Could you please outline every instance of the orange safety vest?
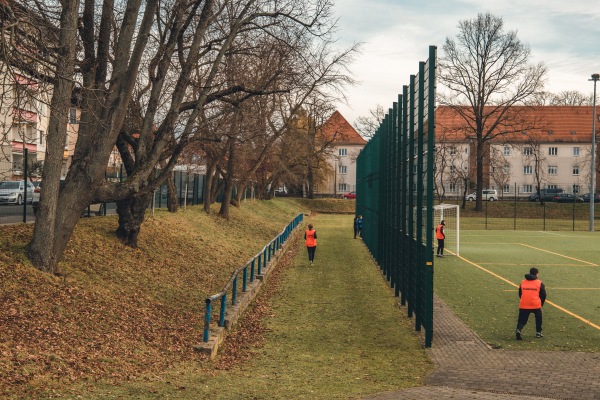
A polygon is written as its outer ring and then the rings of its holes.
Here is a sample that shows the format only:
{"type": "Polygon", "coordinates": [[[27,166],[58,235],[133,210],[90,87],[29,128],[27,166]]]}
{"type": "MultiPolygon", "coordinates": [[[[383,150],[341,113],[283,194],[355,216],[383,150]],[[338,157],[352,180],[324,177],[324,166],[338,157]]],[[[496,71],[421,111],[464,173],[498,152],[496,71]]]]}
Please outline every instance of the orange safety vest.
{"type": "Polygon", "coordinates": [[[307,248],[308,247],[315,247],[317,246],[317,242],[315,236],[316,231],[314,229],[312,230],[306,230],[305,235],[306,239],[305,243],[307,248]]]}
{"type": "Polygon", "coordinates": [[[445,235],[442,232],[443,226],[441,223],[436,229],[436,239],[445,239],[445,235]]]}
{"type": "Polygon", "coordinates": [[[521,289],[521,295],[519,308],[524,309],[538,309],[542,307],[542,303],[539,295],[542,282],[538,279],[533,280],[523,280],[520,287],[521,289]]]}

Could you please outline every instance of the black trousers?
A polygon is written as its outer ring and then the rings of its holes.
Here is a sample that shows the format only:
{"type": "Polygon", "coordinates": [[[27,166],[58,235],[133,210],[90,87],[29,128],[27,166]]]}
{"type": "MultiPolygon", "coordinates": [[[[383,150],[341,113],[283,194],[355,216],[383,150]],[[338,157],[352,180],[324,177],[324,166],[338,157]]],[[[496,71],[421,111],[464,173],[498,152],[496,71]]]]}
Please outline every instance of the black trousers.
{"type": "Polygon", "coordinates": [[[437,254],[439,255],[443,255],[444,245],[444,240],[446,239],[438,239],[438,243],[437,254]]]}
{"type": "Polygon", "coordinates": [[[520,330],[527,324],[530,313],[534,313],[535,317],[536,327],[536,332],[542,332],[542,308],[537,309],[519,309],[519,315],[518,320],[517,329],[520,330]]]}
{"type": "Polygon", "coordinates": [[[308,253],[309,262],[310,261],[314,261],[315,252],[316,250],[316,246],[314,247],[307,247],[308,253]]]}

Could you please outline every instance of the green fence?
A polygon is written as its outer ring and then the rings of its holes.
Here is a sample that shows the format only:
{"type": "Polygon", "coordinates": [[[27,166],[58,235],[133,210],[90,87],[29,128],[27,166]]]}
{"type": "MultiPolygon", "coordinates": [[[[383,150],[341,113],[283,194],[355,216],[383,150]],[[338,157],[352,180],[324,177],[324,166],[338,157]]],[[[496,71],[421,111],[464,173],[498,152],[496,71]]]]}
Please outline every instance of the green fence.
{"type": "Polygon", "coordinates": [[[364,220],[362,237],[396,295],[401,298],[401,304],[407,306],[409,318],[415,316],[415,327],[416,331],[425,330],[425,345],[430,348],[433,336],[433,244],[434,154],[434,131],[436,47],[430,46],[428,61],[419,63],[419,74],[410,76],[410,84],[403,87],[403,92],[389,109],[375,134],[362,151],[357,160],[357,194],[356,213],[362,215],[364,220]]]}

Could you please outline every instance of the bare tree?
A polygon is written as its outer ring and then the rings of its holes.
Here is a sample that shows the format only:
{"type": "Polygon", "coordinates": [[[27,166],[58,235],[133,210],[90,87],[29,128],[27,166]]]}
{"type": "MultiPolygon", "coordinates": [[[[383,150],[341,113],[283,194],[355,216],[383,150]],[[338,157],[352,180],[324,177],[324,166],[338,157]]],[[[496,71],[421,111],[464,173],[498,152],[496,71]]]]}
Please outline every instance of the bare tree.
{"type": "Polygon", "coordinates": [[[459,33],[456,39],[447,38],[443,47],[444,55],[440,62],[439,80],[448,91],[439,97],[441,103],[449,106],[458,113],[464,122],[475,142],[477,201],[475,210],[482,210],[482,194],[484,183],[484,165],[490,160],[486,160],[486,145],[496,137],[524,129],[517,111],[513,110],[513,106],[526,103],[543,89],[546,68],[542,63],[535,65],[529,65],[530,50],[528,46],[520,42],[515,31],[504,32],[502,18],[487,14],[479,14],[476,19],[459,21],[459,33]]]}
{"type": "Polygon", "coordinates": [[[360,116],[355,120],[354,125],[356,129],[363,138],[371,138],[376,132],[379,127],[385,116],[385,112],[383,106],[378,103],[374,109],[369,110],[369,114],[364,116],[360,116]]]}
{"type": "Polygon", "coordinates": [[[226,57],[236,46],[236,39],[250,31],[269,37],[285,38],[288,32],[302,33],[306,43],[328,37],[332,26],[330,1],[312,0],[289,2],[246,0],[166,0],[121,0],[48,1],[24,0],[49,25],[57,28],[51,57],[36,56],[38,61],[48,63],[53,70],[44,79],[52,85],[47,154],[43,172],[44,188],[41,197],[39,214],[28,254],[34,265],[43,270],[56,273],[64,250],[82,211],[92,202],[117,201],[119,216],[118,235],[134,247],[152,193],[170,174],[180,154],[190,142],[215,139],[200,136],[207,131],[200,128],[215,116],[209,106],[215,103],[240,104],[244,99],[278,90],[273,81],[255,87],[225,79],[224,68],[226,57]],[[81,97],[81,115],[77,143],[64,186],[59,192],[63,150],[66,137],[66,117],[74,92],[81,97]],[[124,182],[109,182],[103,177],[109,158],[116,143],[128,177],[124,182]]]}
{"type": "Polygon", "coordinates": [[[575,90],[570,90],[568,91],[563,91],[556,94],[551,94],[550,98],[549,105],[554,106],[591,106],[593,102],[593,94],[587,95],[575,90]]]}

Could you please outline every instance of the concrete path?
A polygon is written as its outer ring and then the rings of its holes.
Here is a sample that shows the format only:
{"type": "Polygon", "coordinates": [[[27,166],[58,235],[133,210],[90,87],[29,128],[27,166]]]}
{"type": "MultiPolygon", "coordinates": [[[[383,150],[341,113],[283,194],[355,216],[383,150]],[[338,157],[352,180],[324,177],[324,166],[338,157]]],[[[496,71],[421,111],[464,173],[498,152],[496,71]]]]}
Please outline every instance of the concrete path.
{"type": "Polygon", "coordinates": [[[499,350],[491,349],[454,314],[437,296],[434,300],[434,336],[432,348],[427,350],[435,366],[434,371],[427,377],[426,386],[370,396],[365,398],[371,400],[411,399],[417,400],[424,399],[487,399],[600,399],[600,354],[596,353],[521,351],[499,350]]]}

